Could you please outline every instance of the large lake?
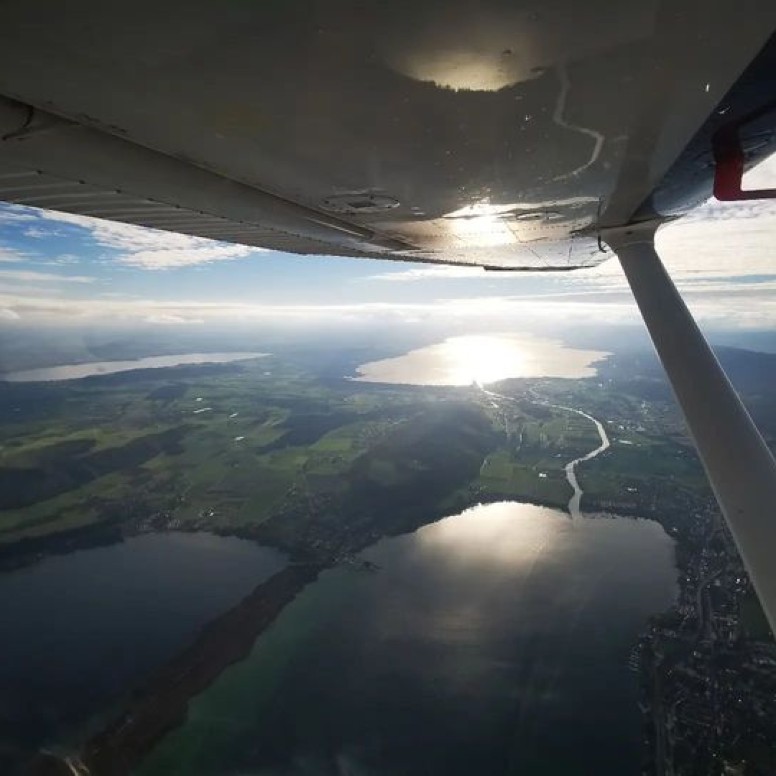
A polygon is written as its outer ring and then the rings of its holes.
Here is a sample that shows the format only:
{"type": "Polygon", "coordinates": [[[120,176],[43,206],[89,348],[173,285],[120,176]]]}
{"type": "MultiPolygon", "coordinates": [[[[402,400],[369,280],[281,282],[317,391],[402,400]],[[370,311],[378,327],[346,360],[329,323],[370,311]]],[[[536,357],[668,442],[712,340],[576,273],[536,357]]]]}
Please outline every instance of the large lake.
{"type": "Polygon", "coordinates": [[[12,382],[45,382],[75,379],[141,369],[169,367],[197,364],[226,363],[263,357],[268,354],[235,352],[237,353],[198,353],[149,357],[132,360],[94,362],[24,370],[0,375],[0,380],[12,382]]]}
{"type": "Polygon", "coordinates": [[[188,644],[204,624],[235,604],[253,588],[285,565],[284,556],[248,541],[205,534],[170,534],[143,535],[112,546],[78,551],[65,556],[50,557],[33,566],[0,575],[0,622],[4,626],[0,645],[0,773],[5,774],[38,747],[83,739],[85,724],[146,677],[148,673],[188,644]]]}
{"type": "Polygon", "coordinates": [[[450,338],[440,343],[411,351],[401,356],[368,363],[357,367],[357,381],[425,385],[455,385],[485,384],[509,378],[548,377],[575,378],[595,376],[595,363],[607,356],[606,352],[582,350],[566,347],[558,340],[537,337],[529,334],[506,334],[502,335],[470,335],[450,338]]]}
{"type": "Polygon", "coordinates": [[[600,517],[571,520],[565,513],[523,504],[504,503],[474,508],[402,537],[384,539],[363,554],[381,567],[373,573],[338,568],[326,572],[300,595],[258,639],[249,658],[230,668],[190,705],[188,722],[164,738],[138,771],[139,776],[236,776],[240,774],[321,774],[447,774],[538,774],[588,776],[639,774],[643,739],[635,676],[626,667],[630,650],[650,615],[668,608],[675,596],[674,544],[657,524],[640,520],[600,517]]]}

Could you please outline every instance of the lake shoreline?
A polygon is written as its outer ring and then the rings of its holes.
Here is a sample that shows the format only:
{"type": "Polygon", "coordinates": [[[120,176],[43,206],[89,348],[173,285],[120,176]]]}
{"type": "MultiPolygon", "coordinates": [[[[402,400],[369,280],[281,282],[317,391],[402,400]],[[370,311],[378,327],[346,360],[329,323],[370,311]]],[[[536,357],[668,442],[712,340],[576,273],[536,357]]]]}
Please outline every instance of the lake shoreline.
{"type": "MultiPolygon", "coordinates": [[[[157,522],[151,530],[139,530],[123,521],[103,521],[39,537],[31,537],[0,543],[0,574],[28,567],[52,557],[61,556],[77,551],[120,544],[133,537],[148,534],[164,534],[173,533],[204,534],[242,539],[286,553],[293,562],[310,562],[310,555],[307,549],[275,542],[260,530],[248,528],[209,528],[198,525],[167,525],[157,522]]],[[[514,493],[478,493],[476,500],[456,500],[442,513],[428,521],[401,533],[410,533],[426,525],[431,525],[456,512],[495,503],[509,502],[557,510],[565,513],[571,518],[567,509],[567,499],[545,499],[529,496],[516,497],[514,493]]],[[[650,511],[636,505],[617,504],[613,507],[586,495],[584,516],[600,519],[620,518],[653,521],[661,525],[669,536],[676,538],[670,529],[673,525],[663,513],[650,511]]],[[[386,533],[380,539],[398,534],[386,533]]]]}
{"type": "Polygon", "coordinates": [[[122,713],[110,724],[86,743],[78,756],[60,757],[44,752],[31,761],[25,772],[29,776],[75,773],[79,767],[92,776],[128,776],[141,759],[169,732],[185,721],[190,700],[208,688],[229,666],[242,660],[249,654],[259,636],[303,589],[316,579],[325,566],[321,564],[291,563],[258,586],[238,604],[204,626],[195,639],[188,647],[161,667],[132,697],[122,713]]]}
{"type": "Polygon", "coordinates": [[[142,357],[134,359],[107,361],[88,361],[0,373],[0,383],[37,383],[60,382],[93,378],[151,369],[175,368],[182,366],[201,366],[224,365],[244,361],[267,357],[270,353],[234,352],[215,351],[208,353],[204,352],[142,357]]]}
{"type": "Polygon", "coordinates": [[[612,355],[607,351],[595,351],[566,346],[561,340],[525,334],[499,333],[486,335],[452,336],[438,343],[413,349],[401,355],[364,363],[357,366],[352,381],[359,383],[380,383],[385,384],[448,387],[460,387],[498,383],[508,379],[562,378],[577,379],[596,377],[597,364],[612,355]]]}
{"type": "MultiPolygon", "coordinates": [[[[445,514],[416,528],[399,534],[387,535],[383,536],[373,544],[370,544],[370,548],[386,540],[390,542],[399,539],[411,538],[414,534],[424,534],[427,529],[433,528],[435,524],[443,523],[447,520],[454,520],[464,516],[461,514],[452,514],[452,510],[448,510],[445,514]]],[[[501,503],[510,506],[534,506],[536,505],[523,502],[517,502],[512,498],[505,501],[504,499],[488,499],[486,503],[479,502],[466,508],[461,509],[461,512],[467,512],[479,506],[486,507],[501,503]]],[[[565,514],[559,514],[560,510],[555,508],[552,511],[556,512],[555,519],[561,521],[557,524],[562,525],[567,521],[569,524],[569,529],[570,533],[566,533],[567,536],[573,536],[577,532],[570,530],[571,520],[565,514]]],[[[671,571],[669,575],[671,579],[671,584],[675,589],[676,579],[675,569],[676,569],[674,554],[676,549],[671,549],[671,571]]],[[[584,522],[594,523],[605,522],[595,519],[604,517],[616,520],[617,516],[611,515],[586,514],[585,517],[591,519],[584,522]]],[[[649,620],[645,617],[633,634],[634,642],[641,636],[642,631],[647,628],[649,620]]],[[[372,553],[365,556],[376,561],[377,565],[381,568],[384,573],[390,574],[391,564],[383,565],[379,558],[376,559],[372,553]]],[[[622,535],[623,528],[622,526],[618,529],[613,529],[615,532],[613,536],[622,535]]],[[[650,616],[657,615],[663,611],[662,606],[658,609],[656,608],[650,616]]],[[[668,540],[673,547],[675,547],[674,542],[670,536],[664,536],[664,539],[668,540]]],[[[607,536],[611,535],[604,528],[602,536],[607,536]]],[[[102,776],[102,772],[96,771],[92,776],[102,776]]],[[[197,718],[201,715],[202,709],[198,707],[197,718]]],[[[168,752],[163,757],[170,758],[170,752],[168,752]]],[[[333,567],[334,563],[323,567],[328,568],[333,567]]],[[[563,532],[567,531],[566,527],[559,529],[563,532]]],[[[153,769],[148,773],[156,773],[153,769]]],[[[658,533],[663,534],[662,529],[658,533]]],[[[629,519],[624,522],[631,522],[629,519]]]]}
{"type": "Polygon", "coordinates": [[[66,555],[81,550],[108,546],[121,543],[131,536],[122,529],[120,522],[102,521],[39,537],[28,537],[9,542],[0,542],[0,573],[13,571],[31,566],[50,557],[66,555]]]}
{"type": "MultiPolygon", "coordinates": [[[[197,528],[182,533],[207,533],[218,536],[238,538],[290,553],[290,565],[260,584],[239,603],[205,625],[190,645],[156,671],[132,697],[117,718],[82,747],[78,756],[67,764],[59,757],[41,754],[32,761],[25,772],[29,776],[41,776],[52,773],[72,774],[71,765],[82,764],[90,776],[128,776],[132,771],[125,764],[137,765],[167,734],[185,723],[190,702],[217,680],[227,668],[247,658],[259,637],[308,584],[313,583],[322,571],[335,565],[330,559],[313,559],[304,549],[274,546],[251,531],[212,531],[197,528]]],[[[422,529],[439,523],[454,514],[483,506],[506,503],[546,508],[561,512],[571,520],[563,505],[556,503],[541,503],[536,499],[525,499],[489,494],[475,501],[460,502],[431,519],[406,531],[384,534],[377,541],[413,534],[422,529]]],[[[585,517],[595,520],[603,519],[652,520],[665,528],[657,517],[646,518],[639,514],[621,515],[597,512],[585,512],[585,517]]],[[[140,534],[125,532],[105,544],[120,543],[140,534]]],[[[173,531],[156,528],[142,533],[165,534],[173,531]]],[[[61,550],[56,555],[89,548],[85,546],[61,550]]],[[[674,564],[678,569],[676,554],[680,548],[676,543],[674,564]]],[[[31,561],[43,560],[45,555],[31,561]]]]}

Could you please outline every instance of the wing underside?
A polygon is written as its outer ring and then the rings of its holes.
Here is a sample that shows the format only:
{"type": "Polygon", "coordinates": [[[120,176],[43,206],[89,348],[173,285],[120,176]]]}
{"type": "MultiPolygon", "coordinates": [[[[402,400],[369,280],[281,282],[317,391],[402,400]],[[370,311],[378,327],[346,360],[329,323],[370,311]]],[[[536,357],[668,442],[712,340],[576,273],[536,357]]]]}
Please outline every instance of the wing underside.
{"type": "MultiPolygon", "coordinates": [[[[598,263],[608,256],[598,240],[600,229],[630,222],[768,39],[776,21],[774,6],[761,0],[712,3],[700,10],[692,0],[489,2],[475,7],[463,0],[421,4],[340,2],[255,3],[169,2],[163,15],[148,1],[119,6],[88,0],[72,4],[11,0],[0,7],[0,198],[11,202],[287,252],[471,264],[500,269],[566,269],[598,263]]],[[[685,205],[711,188],[709,168],[685,205]]],[[[707,157],[691,162],[702,171],[707,157]]]]}

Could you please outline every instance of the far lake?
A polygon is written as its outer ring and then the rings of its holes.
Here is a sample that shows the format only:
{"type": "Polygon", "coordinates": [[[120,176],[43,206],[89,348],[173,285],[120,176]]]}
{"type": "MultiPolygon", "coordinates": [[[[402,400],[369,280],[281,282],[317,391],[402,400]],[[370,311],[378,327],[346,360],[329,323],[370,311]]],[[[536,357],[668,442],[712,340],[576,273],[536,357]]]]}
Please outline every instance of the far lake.
{"type": "Polygon", "coordinates": [[[169,367],[197,364],[226,363],[263,357],[268,354],[260,353],[198,353],[147,357],[134,360],[93,362],[24,370],[0,375],[0,381],[17,382],[44,382],[75,379],[141,369],[169,367]]]}
{"type": "Polygon", "coordinates": [[[0,773],[7,774],[40,746],[50,747],[65,742],[82,742],[85,723],[146,679],[147,674],[188,644],[204,624],[234,605],[258,585],[286,564],[282,554],[248,541],[205,534],[168,533],[138,536],[116,545],[76,551],[68,555],[49,557],[34,565],[0,575],[0,620],[3,624],[3,637],[0,641],[0,773]]]}
{"type": "Polygon", "coordinates": [[[367,363],[358,367],[356,381],[424,385],[469,385],[473,383],[486,384],[509,378],[548,377],[575,378],[595,376],[596,372],[594,364],[610,354],[605,352],[580,350],[564,346],[561,341],[525,334],[505,334],[501,335],[473,335],[453,337],[434,345],[413,350],[401,356],[367,363]]]}
{"type": "Polygon", "coordinates": [[[655,522],[609,517],[572,519],[558,511],[512,502],[476,507],[404,536],[383,539],[362,554],[380,567],[374,573],[338,568],[326,572],[296,598],[258,639],[249,658],[233,666],[190,704],[188,722],[165,737],[137,771],[137,776],[235,776],[243,774],[323,775],[356,774],[445,774],[449,776],[528,774],[588,776],[640,774],[643,735],[636,676],[628,670],[628,655],[649,617],[672,604],[676,592],[673,542],[655,522]]]}

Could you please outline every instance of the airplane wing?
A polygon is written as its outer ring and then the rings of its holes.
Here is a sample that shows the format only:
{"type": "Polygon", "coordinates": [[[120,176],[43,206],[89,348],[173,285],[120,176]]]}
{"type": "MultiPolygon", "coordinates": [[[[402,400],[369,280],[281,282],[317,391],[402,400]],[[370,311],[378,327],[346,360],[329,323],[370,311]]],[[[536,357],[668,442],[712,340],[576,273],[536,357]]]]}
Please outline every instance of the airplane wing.
{"type": "Polygon", "coordinates": [[[6,0],[0,7],[0,199],[55,210],[289,252],[466,264],[509,270],[560,270],[596,264],[608,256],[605,242],[616,249],[717,496],[771,623],[776,630],[775,522],[770,512],[776,497],[776,463],[665,273],[653,247],[654,226],[715,194],[734,199],[773,195],[740,190],[743,169],[775,149],[776,4],[771,0],[489,0],[477,3],[466,0],[265,0],[107,3],[103,0],[6,0]]]}
{"type": "Polygon", "coordinates": [[[753,109],[751,96],[740,105],[725,105],[725,98],[766,44],[776,23],[776,6],[766,0],[728,0],[701,4],[694,0],[572,0],[377,2],[314,0],[251,2],[186,1],[117,3],[5,0],[0,9],[0,200],[289,252],[482,265],[496,269],[566,269],[598,263],[609,255],[599,239],[599,229],[628,223],[663,187],[663,208],[675,213],[710,194],[713,169],[708,122],[733,120],[753,109]]]}

